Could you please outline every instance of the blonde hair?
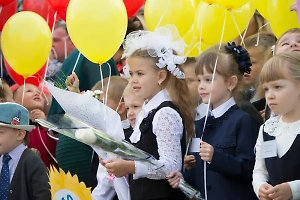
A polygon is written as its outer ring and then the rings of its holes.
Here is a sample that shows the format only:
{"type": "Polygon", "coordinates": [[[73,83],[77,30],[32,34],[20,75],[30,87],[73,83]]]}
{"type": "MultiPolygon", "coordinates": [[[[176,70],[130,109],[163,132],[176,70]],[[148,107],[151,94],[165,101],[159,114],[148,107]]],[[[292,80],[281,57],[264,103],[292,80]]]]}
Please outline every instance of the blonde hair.
{"type": "Polygon", "coordinates": [[[123,93],[125,88],[128,84],[128,80],[122,77],[118,76],[111,76],[110,78],[108,77],[104,79],[103,78],[103,84],[102,82],[101,80],[96,83],[92,89],[92,91],[99,90],[100,90],[105,93],[107,93],[107,88],[109,79],[110,79],[108,91],[108,97],[117,103],[121,101],[123,96],[123,93]],[[103,89],[102,87],[102,83],[103,85],[103,89]]]}
{"type": "Polygon", "coordinates": [[[218,61],[216,67],[216,72],[220,75],[226,80],[230,79],[232,76],[236,76],[238,80],[238,82],[236,86],[232,91],[232,95],[234,99],[237,104],[241,101],[243,88],[243,82],[242,84],[243,75],[239,70],[239,66],[233,55],[227,52],[225,48],[225,44],[222,44],[221,47],[220,51],[218,53],[219,44],[213,46],[205,51],[197,58],[197,62],[195,71],[196,75],[203,74],[204,69],[209,73],[213,74],[214,70],[214,66],[218,57],[218,61]]]}
{"type": "Polygon", "coordinates": [[[134,95],[135,97],[135,94],[133,89],[129,83],[128,83],[124,90],[123,96],[127,96],[134,95]]]}
{"type": "Polygon", "coordinates": [[[281,79],[285,79],[290,80],[294,82],[300,82],[300,66],[299,68],[300,60],[300,56],[298,53],[294,52],[286,52],[288,53],[283,53],[275,56],[267,61],[264,66],[261,72],[260,77],[260,83],[263,84],[267,82],[275,81],[281,79]]]}
{"type": "MultiPolygon", "coordinates": [[[[164,70],[168,73],[166,78],[161,85],[167,90],[173,103],[177,106],[182,117],[184,122],[184,125],[186,129],[188,137],[192,137],[194,134],[194,121],[192,104],[188,87],[186,82],[185,79],[179,79],[174,76],[170,71],[166,69],[166,67],[161,69],[156,66],[155,63],[158,63],[159,58],[150,56],[147,50],[140,50],[140,49],[136,51],[129,57],[137,57],[145,59],[149,59],[153,61],[153,68],[156,70],[164,70]]],[[[182,67],[178,65],[177,67],[182,71],[182,67]]]]}

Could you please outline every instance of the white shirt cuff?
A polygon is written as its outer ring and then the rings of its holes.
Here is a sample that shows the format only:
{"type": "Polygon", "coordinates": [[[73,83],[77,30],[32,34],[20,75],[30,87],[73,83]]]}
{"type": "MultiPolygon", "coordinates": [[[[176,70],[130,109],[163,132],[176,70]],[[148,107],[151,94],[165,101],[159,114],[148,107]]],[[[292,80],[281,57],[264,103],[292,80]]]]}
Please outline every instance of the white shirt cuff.
{"type": "Polygon", "coordinates": [[[300,180],[296,180],[294,181],[288,182],[289,186],[290,185],[293,197],[292,199],[295,200],[300,199],[300,180]]]}
{"type": "Polygon", "coordinates": [[[146,177],[148,174],[148,167],[147,163],[139,161],[134,161],[135,167],[135,174],[133,174],[133,179],[136,179],[146,177]]]}

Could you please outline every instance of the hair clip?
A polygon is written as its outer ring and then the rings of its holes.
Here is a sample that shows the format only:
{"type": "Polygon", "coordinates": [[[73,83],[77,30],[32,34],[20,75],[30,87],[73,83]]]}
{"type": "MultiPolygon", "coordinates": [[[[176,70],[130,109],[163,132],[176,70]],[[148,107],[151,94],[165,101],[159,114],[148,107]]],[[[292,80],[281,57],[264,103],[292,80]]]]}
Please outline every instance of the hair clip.
{"type": "Polygon", "coordinates": [[[249,54],[248,53],[245,49],[241,48],[243,47],[239,45],[237,46],[234,41],[230,44],[229,42],[227,46],[225,46],[226,51],[231,54],[235,56],[234,57],[239,66],[239,70],[242,74],[246,73],[250,74],[251,70],[250,66],[251,67],[252,66],[249,54]]]}

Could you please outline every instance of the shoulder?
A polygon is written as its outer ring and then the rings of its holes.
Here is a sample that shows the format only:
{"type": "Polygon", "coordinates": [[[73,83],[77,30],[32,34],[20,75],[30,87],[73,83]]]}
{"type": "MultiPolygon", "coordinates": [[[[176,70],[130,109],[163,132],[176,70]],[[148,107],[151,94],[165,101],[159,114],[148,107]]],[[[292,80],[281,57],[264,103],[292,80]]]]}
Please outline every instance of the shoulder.
{"type": "Polygon", "coordinates": [[[32,166],[28,169],[32,169],[39,165],[40,165],[44,166],[44,164],[40,157],[30,149],[28,148],[26,148],[21,156],[21,157],[19,162],[28,166],[32,166]]]}
{"type": "Polygon", "coordinates": [[[176,107],[165,106],[163,107],[158,107],[158,109],[154,116],[154,118],[174,118],[181,119],[180,113],[178,112],[176,107]]]}

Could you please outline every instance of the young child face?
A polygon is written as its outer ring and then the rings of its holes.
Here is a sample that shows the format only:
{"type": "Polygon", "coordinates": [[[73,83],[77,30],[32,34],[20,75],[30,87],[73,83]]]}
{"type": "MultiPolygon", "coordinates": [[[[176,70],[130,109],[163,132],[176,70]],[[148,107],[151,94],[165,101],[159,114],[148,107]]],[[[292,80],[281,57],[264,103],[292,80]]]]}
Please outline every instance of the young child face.
{"type": "Polygon", "coordinates": [[[201,99],[198,92],[198,79],[195,73],[195,66],[192,66],[196,64],[191,64],[187,66],[185,66],[183,67],[183,71],[185,75],[185,79],[189,89],[189,91],[192,97],[193,107],[196,108],[199,104],[201,99]]]}
{"type": "Polygon", "coordinates": [[[143,99],[137,97],[136,95],[132,94],[127,94],[129,95],[124,95],[124,99],[126,108],[127,110],[127,119],[129,120],[131,127],[133,127],[135,126],[136,118],[137,114],[141,111],[144,101],[143,99]]]}
{"type": "Polygon", "coordinates": [[[127,62],[129,66],[130,72],[130,78],[129,82],[133,89],[135,94],[140,98],[149,100],[155,96],[161,89],[161,86],[157,83],[159,83],[159,71],[155,69],[153,69],[155,68],[152,66],[156,64],[150,59],[141,58],[137,57],[131,57],[133,58],[128,58],[127,62]]]}
{"type": "Polygon", "coordinates": [[[278,115],[285,116],[291,115],[296,109],[295,108],[299,106],[300,100],[300,88],[299,84],[297,84],[289,80],[283,79],[278,80],[264,83],[263,84],[263,88],[265,92],[266,101],[268,105],[273,112],[278,115]]]}
{"type": "Polygon", "coordinates": [[[204,67],[203,74],[200,74],[197,76],[199,81],[198,91],[203,102],[207,104],[209,101],[210,95],[211,93],[211,98],[210,105],[212,105],[214,109],[226,102],[231,96],[231,92],[229,91],[227,86],[228,84],[222,76],[217,73],[215,74],[214,81],[212,89],[211,87],[213,74],[207,72],[207,71],[204,67]]]}
{"type": "Polygon", "coordinates": [[[278,42],[277,41],[276,50],[275,55],[285,52],[289,52],[294,51],[300,53],[300,32],[295,32],[297,33],[288,33],[282,36],[278,42]]]}
{"type": "Polygon", "coordinates": [[[26,84],[21,86],[15,91],[15,95],[14,95],[16,103],[23,105],[26,108],[30,111],[34,109],[38,109],[43,110],[44,106],[44,99],[41,95],[40,90],[34,85],[30,84],[26,84]],[[23,89],[24,91],[24,98],[22,103],[23,89]]]}
{"type": "Polygon", "coordinates": [[[261,47],[254,47],[252,48],[248,48],[247,50],[250,56],[251,61],[252,65],[251,68],[251,72],[250,74],[244,73],[243,81],[247,87],[255,86],[257,82],[262,68],[265,62],[264,53],[261,47]]]}
{"type": "Polygon", "coordinates": [[[11,128],[5,127],[0,126],[0,155],[8,153],[20,144],[21,144],[23,139],[24,139],[26,132],[11,128]]]}

